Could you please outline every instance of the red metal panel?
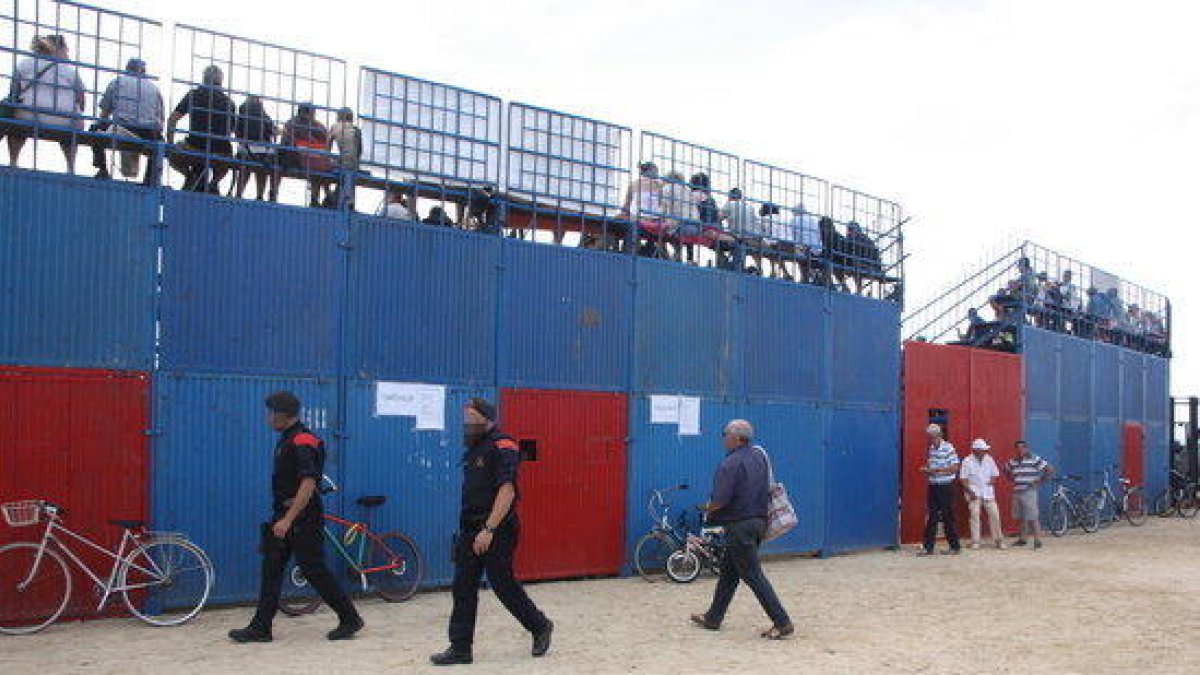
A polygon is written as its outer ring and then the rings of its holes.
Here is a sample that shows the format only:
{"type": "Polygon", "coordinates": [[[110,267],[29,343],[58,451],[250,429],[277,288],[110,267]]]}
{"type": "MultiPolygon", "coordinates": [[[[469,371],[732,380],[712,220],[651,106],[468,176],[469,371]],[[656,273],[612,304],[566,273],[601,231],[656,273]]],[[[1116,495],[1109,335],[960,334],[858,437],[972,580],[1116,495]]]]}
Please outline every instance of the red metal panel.
{"type": "MultiPolygon", "coordinates": [[[[904,351],[904,428],[901,515],[901,542],[908,543],[920,541],[926,515],[926,477],[917,469],[925,463],[927,440],[924,432],[931,409],[945,409],[949,415],[949,440],[965,458],[973,438],[984,437],[994,449],[992,454],[998,463],[1011,458],[1013,442],[1021,437],[1024,417],[1023,368],[1020,356],[958,346],[921,343],[906,343],[904,351]]],[[[1007,528],[1011,488],[1002,482],[999,493],[1002,514],[1007,528]]],[[[962,501],[958,506],[960,530],[966,534],[966,505],[962,501]]]]}
{"type": "MultiPolygon", "coordinates": [[[[64,524],[106,546],[118,543],[121,531],[106,522],[112,518],[143,519],[148,517],[148,471],[149,379],[146,374],[94,370],[0,367],[0,488],[0,502],[43,498],[69,509],[64,524]]],[[[77,572],[72,602],[66,616],[90,615],[95,609],[91,581],[77,572]]],[[[9,528],[0,521],[0,543],[30,539],[40,535],[38,528],[9,528]]],[[[91,553],[82,557],[98,571],[106,574],[112,561],[91,553]]]]}
{"type": "Polygon", "coordinates": [[[1145,485],[1144,478],[1145,474],[1144,467],[1144,445],[1145,435],[1143,425],[1139,423],[1126,423],[1123,428],[1122,474],[1132,481],[1133,485],[1145,485]]]}
{"type": "Polygon", "coordinates": [[[519,508],[522,524],[521,541],[516,558],[516,571],[523,580],[618,574],[624,562],[624,542],[626,474],[627,398],[619,394],[567,391],[505,389],[500,393],[502,428],[515,438],[537,440],[538,452],[537,460],[522,462],[520,477],[521,501],[519,508]]]}

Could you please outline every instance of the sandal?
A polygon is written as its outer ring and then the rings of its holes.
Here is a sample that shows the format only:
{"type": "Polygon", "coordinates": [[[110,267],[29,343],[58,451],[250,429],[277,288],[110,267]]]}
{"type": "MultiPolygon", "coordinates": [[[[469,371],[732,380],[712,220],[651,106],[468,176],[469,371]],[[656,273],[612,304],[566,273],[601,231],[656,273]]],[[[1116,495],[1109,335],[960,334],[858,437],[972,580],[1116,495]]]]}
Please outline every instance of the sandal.
{"type": "Polygon", "coordinates": [[[777,626],[773,626],[762,632],[760,636],[766,639],[773,640],[781,640],[793,635],[795,630],[793,624],[789,624],[781,627],[777,626]]]}
{"type": "Polygon", "coordinates": [[[694,614],[690,616],[691,622],[696,625],[705,629],[714,631],[719,629],[721,625],[717,624],[711,623],[704,614],[694,614]]]}

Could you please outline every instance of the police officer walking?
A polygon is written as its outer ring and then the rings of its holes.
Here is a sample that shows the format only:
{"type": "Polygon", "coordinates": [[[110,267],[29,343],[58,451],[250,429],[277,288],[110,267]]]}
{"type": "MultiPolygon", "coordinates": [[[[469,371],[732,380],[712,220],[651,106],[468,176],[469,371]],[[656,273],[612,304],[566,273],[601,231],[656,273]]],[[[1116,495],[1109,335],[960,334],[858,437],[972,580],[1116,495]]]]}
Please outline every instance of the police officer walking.
{"type": "Polygon", "coordinates": [[[230,631],[228,637],[237,642],[270,642],[272,638],[272,623],[278,607],[284,571],[288,560],[294,555],[305,577],[329,607],[335,611],[339,620],[338,626],[327,634],[329,640],[351,639],[363,626],[363,622],[348,596],[335,580],[325,562],[322,529],[322,504],[318,488],[323,476],[323,467],[326,453],[323,442],[306,428],[299,418],[301,403],[294,394],[282,390],[266,398],[269,425],[281,434],[275,449],[272,481],[273,515],[271,523],[264,523],[261,544],[263,556],[260,594],[256,613],[247,627],[230,631]]]}
{"type": "Polygon", "coordinates": [[[518,445],[495,427],[496,408],[483,398],[472,398],[464,409],[464,452],[462,462],[464,475],[459,529],[454,544],[455,575],[453,585],[453,607],[449,627],[450,648],[430,657],[434,665],[470,664],[473,660],[472,649],[481,577],[485,571],[498,599],[532,636],[532,656],[541,657],[549,650],[553,624],[532,602],[513,574],[513,557],[518,541],[519,523],[515,507],[518,498],[517,475],[520,458],[518,445]]]}

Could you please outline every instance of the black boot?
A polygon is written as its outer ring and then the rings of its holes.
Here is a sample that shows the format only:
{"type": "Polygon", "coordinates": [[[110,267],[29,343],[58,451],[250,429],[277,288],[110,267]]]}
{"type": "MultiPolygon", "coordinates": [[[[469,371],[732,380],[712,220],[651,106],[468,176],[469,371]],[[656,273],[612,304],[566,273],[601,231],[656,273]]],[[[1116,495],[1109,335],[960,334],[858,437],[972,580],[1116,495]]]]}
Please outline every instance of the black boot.
{"type": "Polygon", "coordinates": [[[467,650],[462,650],[451,647],[443,652],[437,654],[431,655],[430,660],[433,665],[442,666],[469,664],[473,663],[473,657],[471,651],[467,650]]]}
{"type": "Polygon", "coordinates": [[[533,657],[540,657],[545,655],[550,647],[552,634],[554,627],[553,622],[547,619],[545,627],[541,631],[534,633],[531,653],[533,657]]]}
{"type": "Polygon", "coordinates": [[[364,623],[359,615],[355,615],[349,618],[340,620],[338,626],[327,634],[328,640],[342,640],[352,638],[357,632],[363,628],[364,623]]]}
{"type": "Polygon", "coordinates": [[[250,643],[254,642],[261,643],[271,642],[273,638],[270,630],[264,630],[252,624],[244,628],[231,630],[228,634],[229,638],[238,643],[250,643]]]}

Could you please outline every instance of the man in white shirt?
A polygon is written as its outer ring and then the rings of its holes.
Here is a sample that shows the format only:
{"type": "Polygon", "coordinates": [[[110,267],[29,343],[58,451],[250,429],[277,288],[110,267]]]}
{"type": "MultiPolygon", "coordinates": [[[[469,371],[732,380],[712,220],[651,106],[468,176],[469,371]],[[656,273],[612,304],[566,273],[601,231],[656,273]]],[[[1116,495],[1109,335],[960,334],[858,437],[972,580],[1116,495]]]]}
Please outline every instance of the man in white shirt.
{"type": "Polygon", "coordinates": [[[975,439],[972,444],[972,453],[962,461],[959,477],[968,501],[970,516],[969,522],[972,541],[971,549],[980,549],[981,525],[981,507],[987,510],[990,532],[997,548],[1004,550],[1003,533],[995,491],[995,486],[1000,476],[999,468],[989,453],[990,447],[984,439],[975,439]]]}

